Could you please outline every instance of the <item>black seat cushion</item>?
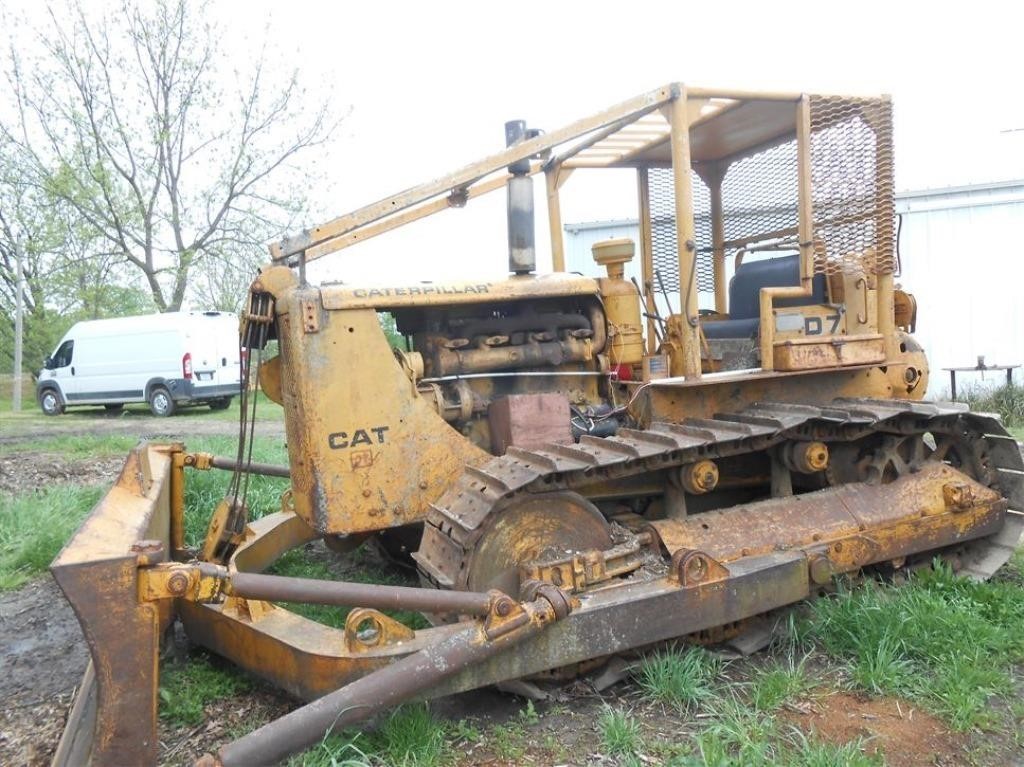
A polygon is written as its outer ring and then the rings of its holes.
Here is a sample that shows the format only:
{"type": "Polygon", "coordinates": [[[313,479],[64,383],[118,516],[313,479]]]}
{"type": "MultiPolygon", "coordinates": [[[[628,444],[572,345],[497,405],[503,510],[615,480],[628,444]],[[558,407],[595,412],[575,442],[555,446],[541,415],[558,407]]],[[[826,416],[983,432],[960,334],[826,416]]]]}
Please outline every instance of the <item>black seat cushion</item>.
{"type": "Polygon", "coordinates": [[[731,320],[706,321],[701,324],[706,339],[728,339],[753,338],[758,335],[760,319],[756,317],[731,320]]]}
{"type": "MultiPolygon", "coordinates": [[[[766,287],[799,286],[799,254],[771,259],[742,263],[729,284],[729,320],[706,322],[702,325],[706,338],[746,338],[756,336],[759,330],[760,300],[760,289],[766,287]]],[[[775,300],[774,307],[790,307],[824,303],[827,299],[826,277],[818,273],[812,280],[812,292],[810,296],[775,300]]]]}

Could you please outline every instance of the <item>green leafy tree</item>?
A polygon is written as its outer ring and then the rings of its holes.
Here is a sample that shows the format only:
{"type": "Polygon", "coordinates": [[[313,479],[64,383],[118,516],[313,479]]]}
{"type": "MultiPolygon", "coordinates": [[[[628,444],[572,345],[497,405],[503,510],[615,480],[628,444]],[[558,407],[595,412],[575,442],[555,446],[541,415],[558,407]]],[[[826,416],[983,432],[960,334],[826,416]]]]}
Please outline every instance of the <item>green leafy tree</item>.
{"type": "Polygon", "coordinates": [[[27,158],[18,146],[0,137],[0,310],[8,321],[0,324],[0,371],[13,371],[13,356],[17,282],[17,256],[19,249],[22,257],[23,301],[23,362],[25,370],[36,372],[61,336],[76,320],[152,312],[156,310],[149,295],[133,283],[121,257],[98,248],[99,240],[68,211],[65,205],[46,190],[25,182],[27,158]]]}
{"type": "Polygon", "coordinates": [[[405,337],[398,331],[395,317],[391,313],[385,312],[378,312],[378,319],[390,346],[395,349],[406,350],[406,345],[405,337]]]}

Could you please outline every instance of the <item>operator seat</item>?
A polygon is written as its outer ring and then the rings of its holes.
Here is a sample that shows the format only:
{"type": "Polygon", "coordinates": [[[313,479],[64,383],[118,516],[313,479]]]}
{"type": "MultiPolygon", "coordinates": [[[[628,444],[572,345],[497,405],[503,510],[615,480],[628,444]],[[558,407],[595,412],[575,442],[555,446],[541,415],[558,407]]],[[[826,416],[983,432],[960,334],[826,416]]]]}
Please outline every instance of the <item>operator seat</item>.
{"type": "MultiPolygon", "coordinates": [[[[799,255],[793,255],[757,261],[741,263],[729,285],[729,320],[703,321],[702,328],[706,339],[747,339],[757,337],[760,323],[760,289],[766,287],[799,286],[799,255]]],[[[774,306],[781,307],[803,306],[827,302],[826,277],[820,273],[813,276],[811,296],[774,300],[774,306]]]]}

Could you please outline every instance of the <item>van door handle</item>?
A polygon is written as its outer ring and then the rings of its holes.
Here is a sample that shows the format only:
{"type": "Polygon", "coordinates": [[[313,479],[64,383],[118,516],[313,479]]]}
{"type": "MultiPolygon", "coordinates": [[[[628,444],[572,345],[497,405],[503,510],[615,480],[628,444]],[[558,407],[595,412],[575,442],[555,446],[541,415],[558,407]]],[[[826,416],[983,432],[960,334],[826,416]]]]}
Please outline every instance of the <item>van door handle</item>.
{"type": "Polygon", "coordinates": [[[75,375],[75,369],[72,365],[71,370],[71,375],[75,375]]]}

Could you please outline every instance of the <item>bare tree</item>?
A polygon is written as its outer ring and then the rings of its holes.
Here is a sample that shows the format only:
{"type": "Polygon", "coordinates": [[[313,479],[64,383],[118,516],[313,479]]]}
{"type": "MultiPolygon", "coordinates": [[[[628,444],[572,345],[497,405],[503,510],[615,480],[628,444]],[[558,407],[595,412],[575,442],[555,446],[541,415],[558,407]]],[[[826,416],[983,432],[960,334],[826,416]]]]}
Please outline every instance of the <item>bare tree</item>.
{"type": "Polygon", "coordinates": [[[276,82],[265,63],[265,51],[259,49],[248,72],[230,75],[218,46],[219,31],[206,23],[207,7],[184,0],[159,0],[154,4],[128,0],[116,13],[98,18],[80,2],[72,0],[65,13],[50,8],[51,25],[39,39],[41,52],[35,61],[12,53],[9,77],[21,121],[4,130],[31,157],[31,182],[66,206],[105,244],[99,249],[117,255],[140,272],[158,310],[179,310],[198,266],[212,273],[264,258],[264,244],[292,226],[305,201],[289,189],[288,175],[297,171],[297,158],[330,138],[334,126],[325,104],[306,112],[296,70],[276,82]]]}

